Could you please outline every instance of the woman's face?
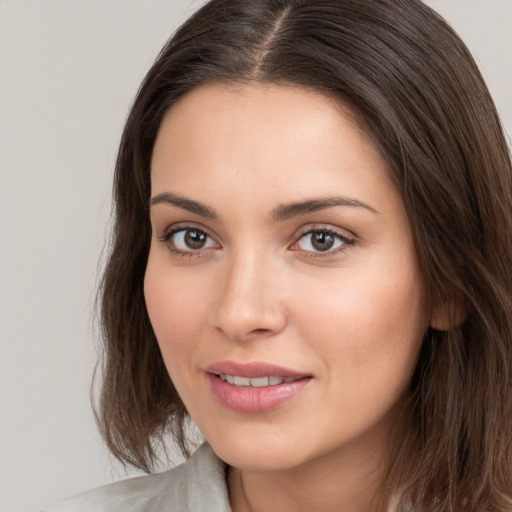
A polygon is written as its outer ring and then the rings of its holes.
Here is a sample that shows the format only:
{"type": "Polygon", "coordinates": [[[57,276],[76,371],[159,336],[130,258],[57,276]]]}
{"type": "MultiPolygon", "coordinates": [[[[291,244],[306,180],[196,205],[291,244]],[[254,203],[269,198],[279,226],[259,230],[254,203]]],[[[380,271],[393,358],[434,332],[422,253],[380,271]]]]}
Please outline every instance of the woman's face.
{"type": "Polygon", "coordinates": [[[231,465],[247,469],[282,469],[295,467],[327,455],[363,457],[382,448],[409,383],[428,322],[422,281],[409,222],[400,196],[389,179],[383,159],[346,110],[320,94],[305,89],[272,85],[247,85],[236,88],[208,85],[193,90],[166,114],[157,137],[152,160],[151,220],[153,233],[145,280],[145,294],[149,315],[169,373],[189,413],[219,456],[231,465]]]}

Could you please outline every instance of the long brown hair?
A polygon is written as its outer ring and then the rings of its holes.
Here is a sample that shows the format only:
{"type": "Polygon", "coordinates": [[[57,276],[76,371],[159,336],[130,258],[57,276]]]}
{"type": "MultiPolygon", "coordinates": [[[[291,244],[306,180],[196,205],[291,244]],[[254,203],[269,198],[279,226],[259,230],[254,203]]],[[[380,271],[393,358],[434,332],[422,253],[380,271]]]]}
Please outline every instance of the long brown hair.
{"type": "Polygon", "coordinates": [[[166,44],[141,86],[126,123],[117,160],[114,189],[115,214],[110,255],[103,276],[100,297],[102,335],[104,343],[103,378],[98,419],[104,437],[112,453],[121,460],[149,471],[168,432],[187,452],[184,424],[187,413],[166,371],[145,307],[143,282],[151,235],[149,219],[150,163],[154,142],[164,113],[181,97],[200,84],[215,82],[234,83],[252,82],[300,85],[336,98],[355,112],[387,160],[391,176],[402,195],[411,222],[431,306],[442,302],[453,309],[453,327],[445,331],[428,330],[411,384],[410,397],[391,443],[392,459],[383,495],[396,495],[398,511],[410,504],[422,511],[511,511],[512,505],[512,173],[510,155],[493,101],[467,48],[439,15],[417,0],[212,0],[191,17],[166,44]]]}

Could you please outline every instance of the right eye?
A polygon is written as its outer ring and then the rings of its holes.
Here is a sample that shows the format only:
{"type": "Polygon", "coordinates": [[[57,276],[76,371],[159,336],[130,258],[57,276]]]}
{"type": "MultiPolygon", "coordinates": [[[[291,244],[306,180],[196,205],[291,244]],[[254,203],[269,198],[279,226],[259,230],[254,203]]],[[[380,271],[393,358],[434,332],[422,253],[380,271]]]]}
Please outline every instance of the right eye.
{"type": "Polygon", "coordinates": [[[165,235],[164,240],[173,252],[183,254],[197,252],[209,248],[218,247],[218,245],[206,232],[194,227],[184,228],[173,229],[165,235]]]}

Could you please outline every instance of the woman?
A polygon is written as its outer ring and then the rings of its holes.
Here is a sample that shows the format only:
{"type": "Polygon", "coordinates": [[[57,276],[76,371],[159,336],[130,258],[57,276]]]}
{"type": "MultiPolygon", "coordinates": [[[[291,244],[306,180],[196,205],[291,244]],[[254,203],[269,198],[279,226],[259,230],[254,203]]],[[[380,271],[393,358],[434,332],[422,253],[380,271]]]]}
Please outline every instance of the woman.
{"type": "Polygon", "coordinates": [[[200,9],[169,41],[144,80],[128,118],[119,151],[115,181],[115,221],[111,255],[103,278],[101,307],[105,354],[99,422],[110,451],[119,459],[149,472],[169,431],[187,455],[185,422],[190,414],[207,441],[185,464],[169,472],[109,485],[47,510],[385,511],[512,511],[512,399],[511,214],[512,196],[510,156],[493,102],[467,49],[443,20],[418,0],[250,0],[213,0],[200,9]]]}

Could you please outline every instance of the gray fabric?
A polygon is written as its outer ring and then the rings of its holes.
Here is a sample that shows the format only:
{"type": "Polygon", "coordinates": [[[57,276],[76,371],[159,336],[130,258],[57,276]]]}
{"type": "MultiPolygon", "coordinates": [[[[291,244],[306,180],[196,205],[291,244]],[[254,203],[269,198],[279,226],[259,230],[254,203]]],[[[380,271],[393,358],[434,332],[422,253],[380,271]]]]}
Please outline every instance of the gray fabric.
{"type": "Polygon", "coordinates": [[[40,512],[205,512],[230,512],[225,476],[226,466],[215,454],[210,446],[204,443],[188,461],[167,472],[125,480],[85,492],[55,505],[45,508],[40,512]]]}

